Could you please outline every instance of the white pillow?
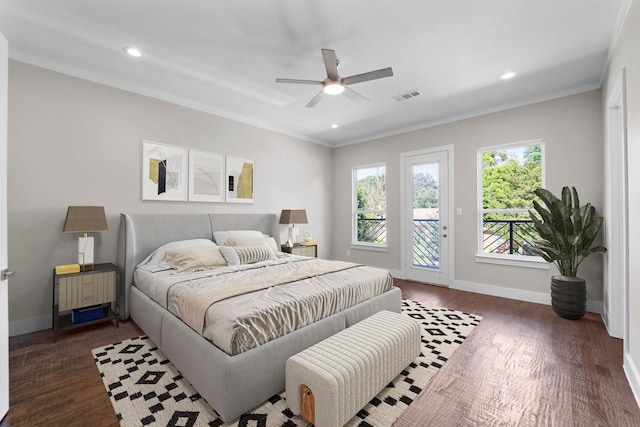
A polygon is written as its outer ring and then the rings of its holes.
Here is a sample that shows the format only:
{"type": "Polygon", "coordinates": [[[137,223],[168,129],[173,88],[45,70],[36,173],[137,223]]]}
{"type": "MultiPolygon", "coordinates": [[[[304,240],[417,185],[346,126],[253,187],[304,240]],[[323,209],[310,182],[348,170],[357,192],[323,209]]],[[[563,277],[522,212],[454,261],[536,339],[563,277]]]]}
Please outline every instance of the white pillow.
{"type": "Polygon", "coordinates": [[[262,243],[266,243],[272,250],[276,254],[280,251],[274,238],[272,237],[246,237],[244,238],[229,238],[224,242],[225,246],[253,246],[258,245],[262,243]]]}
{"type": "Polygon", "coordinates": [[[171,267],[165,260],[165,254],[167,250],[192,247],[213,246],[217,246],[214,242],[208,239],[192,239],[188,240],[174,241],[163,245],[154,251],[144,260],[137,266],[143,266],[148,271],[153,272],[157,272],[171,269],[171,267]]]}
{"type": "Polygon", "coordinates": [[[192,247],[172,249],[167,250],[165,254],[165,261],[173,268],[175,268],[177,273],[199,271],[207,270],[227,265],[225,258],[221,254],[219,247],[207,245],[209,246],[192,247]]]}
{"type": "Polygon", "coordinates": [[[230,266],[232,265],[249,264],[267,260],[273,260],[277,258],[271,249],[268,244],[262,242],[261,244],[252,246],[219,246],[220,251],[230,266]]]}
{"type": "Polygon", "coordinates": [[[248,238],[253,237],[255,238],[260,237],[264,237],[264,234],[262,232],[255,230],[230,230],[226,231],[214,231],[213,233],[215,242],[220,246],[224,245],[226,240],[230,238],[248,238]]]}

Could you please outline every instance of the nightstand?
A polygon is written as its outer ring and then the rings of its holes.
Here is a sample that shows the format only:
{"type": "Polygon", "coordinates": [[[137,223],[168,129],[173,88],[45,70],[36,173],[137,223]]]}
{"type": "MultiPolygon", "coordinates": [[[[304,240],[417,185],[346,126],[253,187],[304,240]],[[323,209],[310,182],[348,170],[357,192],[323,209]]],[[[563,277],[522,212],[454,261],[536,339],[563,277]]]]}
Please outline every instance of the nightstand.
{"type": "Polygon", "coordinates": [[[93,270],[67,274],[57,274],[54,267],[53,272],[53,318],[54,342],[56,342],[59,330],[81,327],[102,322],[114,320],[117,327],[119,327],[118,312],[118,301],[117,290],[119,279],[119,267],[111,263],[95,264],[93,270]],[[86,316],[89,320],[83,321],[82,316],[86,316]],[[92,307],[87,311],[80,311],[92,307]]]}
{"type": "Polygon", "coordinates": [[[308,245],[304,244],[296,245],[290,248],[281,244],[281,251],[287,253],[294,255],[306,256],[311,257],[317,257],[317,244],[308,245]]]}

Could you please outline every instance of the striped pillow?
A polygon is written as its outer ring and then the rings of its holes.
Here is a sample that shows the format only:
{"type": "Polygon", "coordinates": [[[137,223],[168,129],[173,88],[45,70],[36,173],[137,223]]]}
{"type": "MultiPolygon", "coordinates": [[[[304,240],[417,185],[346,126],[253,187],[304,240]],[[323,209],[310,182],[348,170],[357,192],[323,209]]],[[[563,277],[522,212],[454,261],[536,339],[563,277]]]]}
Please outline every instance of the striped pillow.
{"type": "Polygon", "coordinates": [[[277,259],[271,248],[265,243],[262,244],[249,246],[221,246],[220,251],[229,265],[250,264],[261,261],[277,259]]]}

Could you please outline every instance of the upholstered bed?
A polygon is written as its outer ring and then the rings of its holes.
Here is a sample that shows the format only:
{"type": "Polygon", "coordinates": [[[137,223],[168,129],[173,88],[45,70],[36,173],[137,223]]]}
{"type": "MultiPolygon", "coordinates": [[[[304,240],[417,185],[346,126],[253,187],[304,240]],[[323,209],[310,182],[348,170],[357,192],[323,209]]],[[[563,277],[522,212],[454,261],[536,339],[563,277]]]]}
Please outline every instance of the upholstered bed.
{"type": "Polygon", "coordinates": [[[235,355],[231,355],[217,347],[134,285],[134,274],[137,266],[158,248],[170,242],[192,239],[205,239],[214,240],[214,232],[224,230],[257,230],[278,240],[279,234],[277,216],[273,214],[121,214],[118,261],[121,268],[120,293],[120,318],[125,319],[131,317],[155,343],[225,421],[231,421],[285,388],[285,363],[289,357],[380,310],[400,311],[401,294],[399,289],[394,288],[301,328],[235,355]]]}

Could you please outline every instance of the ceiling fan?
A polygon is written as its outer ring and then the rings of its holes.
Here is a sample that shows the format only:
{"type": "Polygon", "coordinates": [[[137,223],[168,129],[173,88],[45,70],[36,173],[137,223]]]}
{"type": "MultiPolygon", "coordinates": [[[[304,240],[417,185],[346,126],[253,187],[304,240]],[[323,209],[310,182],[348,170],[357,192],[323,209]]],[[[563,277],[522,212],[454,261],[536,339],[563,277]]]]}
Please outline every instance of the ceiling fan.
{"type": "Polygon", "coordinates": [[[370,100],[347,86],[362,82],[386,77],[393,76],[393,69],[390,67],[342,78],[338,74],[338,61],[334,50],[328,49],[321,49],[324,62],[327,74],[327,78],[322,81],[312,80],[290,79],[276,78],[276,83],[288,83],[301,84],[322,85],[323,89],[312,99],[306,105],[306,107],[313,107],[326,95],[332,95],[343,94],[357,102],[364,103],[370,100]]]}

